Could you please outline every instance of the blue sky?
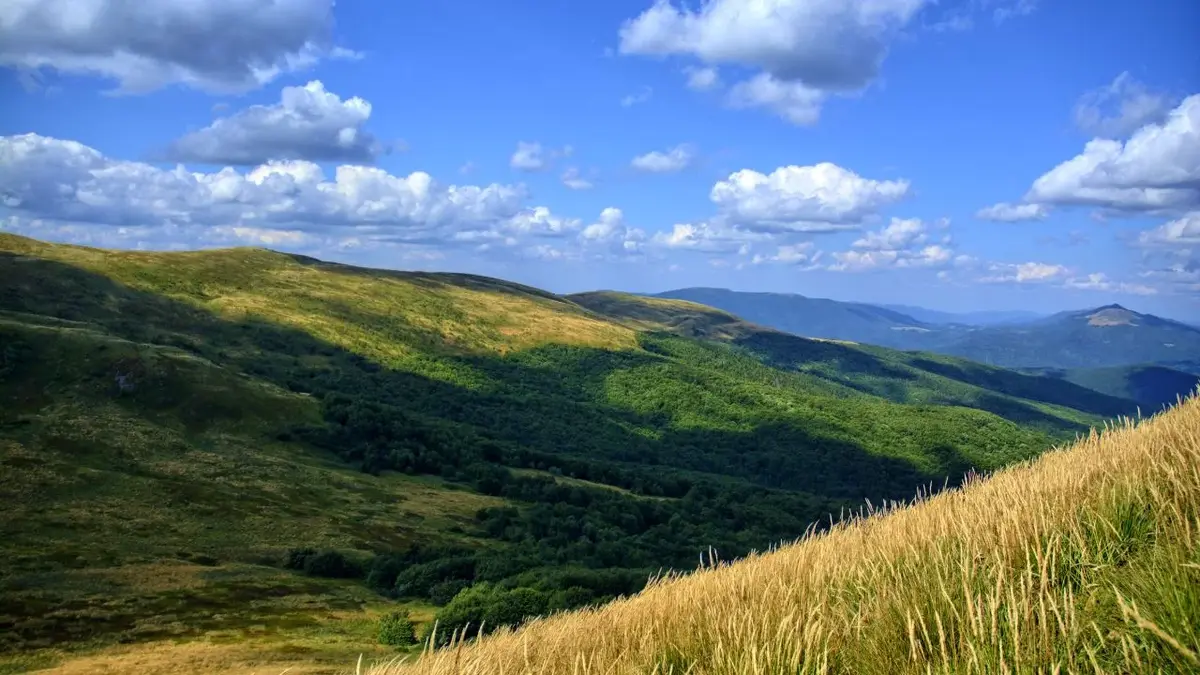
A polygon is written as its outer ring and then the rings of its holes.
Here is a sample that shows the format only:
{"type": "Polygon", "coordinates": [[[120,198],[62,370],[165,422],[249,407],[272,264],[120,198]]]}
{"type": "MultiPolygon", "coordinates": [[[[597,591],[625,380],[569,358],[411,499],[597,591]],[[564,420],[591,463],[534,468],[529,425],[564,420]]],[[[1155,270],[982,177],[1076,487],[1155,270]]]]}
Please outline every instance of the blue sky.
{"type": "Polygon", "coordinates": [[[109,0],[19,0],[0,7],[0,228],[45,239],[111,247],[164,249],[258,244],[362,265],[486,273],[564,292],[606,288],[645,292],[704,285],[961,310],[1077,308],[1116,303],[1185,320],[1200,317],[1200,88],[1200,49],[1193,43],[1200,5],[1190,0],[1085,3],[1054,0],[713,0],[698,2],[524,0],[508,2],[372,3],[357,0],[179,0],[140,4],[109,0]]]}

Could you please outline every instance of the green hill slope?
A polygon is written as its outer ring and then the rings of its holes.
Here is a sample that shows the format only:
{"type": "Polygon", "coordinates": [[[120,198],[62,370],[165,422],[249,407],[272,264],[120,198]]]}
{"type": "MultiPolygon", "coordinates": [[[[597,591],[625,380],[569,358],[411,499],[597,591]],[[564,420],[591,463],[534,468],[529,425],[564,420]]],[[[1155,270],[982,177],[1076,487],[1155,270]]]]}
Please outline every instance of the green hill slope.
{"type": "Polygon", "coordinates": [[[321,634],[371,639],[364,617],[398,599],[426,615],[469,584],[491,583],[550,611],[637,590],[654,569],[689,568],[710,545],[728,558],[796,537],[815,521],[870,500],[906,498],[920,485],[955,483],[968,468],[992,469],[1036,454],[1130,405],[1062,382],[944,359],[807,340],[750,326],[731,316],[690,304],[629,305],[628,296],[566,298],[479,276],[372,271],[255,249],[178,253],[117,253],[0,235],[0,487],[7,508],[0,517],[0,631],[3,651],[19,655],[52,645],[98,645],[238,631],[239,639],[268,639],[274,654],[315,649],[294,635],[319,625],[321,634]]]}
{"type": "Polygon", "coordinates": [[[1173,405],[1181,398],[1189,395],[1200,387],[1200,375],[1158,365],[1143,365],[1102,368],[1060,369],[1036,369],[1029,371],[1034,374],[1060,378],[1103,393],[1134,401],[1147,413],[1156,412],[1165,407],[1173,405]]]}

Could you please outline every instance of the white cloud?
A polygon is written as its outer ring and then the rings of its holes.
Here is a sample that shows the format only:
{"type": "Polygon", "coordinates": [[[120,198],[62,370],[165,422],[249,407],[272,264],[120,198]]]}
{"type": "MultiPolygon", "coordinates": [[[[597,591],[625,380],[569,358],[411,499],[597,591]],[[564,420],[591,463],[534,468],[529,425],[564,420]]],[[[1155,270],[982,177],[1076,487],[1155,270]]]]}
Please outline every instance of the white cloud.
{"type": "Polygon", "coordinates": [[[559,149],[548,149],[543,147],[541,143],[520,141],[510,159],[510,167],[516,170],[534,172],[543,170],[548,168],[559,158],[569,157],[573,152],[573,148],[569,145],[559,149]]]}
{"type": "Polygon", "coordinates": [[[568,167],[561,176],[561,182],[567,187],[574,190],[585,190],[590,189],[594,186],[592,182],[582,177],[577,167],[568,167]]]}
{"type": "Polygon", "coordinates": [[[884,206],[894,203],[907,195],[909,188],[908,180],[880,181],[863,178],[851,171],[830,163],[808,166],[784,166],[766,175],[747,169],[736,172],[715,184],[710,193],[710,199],[717,205],[722,217],[731,224],[751,230],[806,232],[827,232],[858,227],[862,220],[884,206]]]}
{"type": "Polygon", "coordinates": [[[748,252],[750,243],[769,243],[773,238],[769,234],[753,232],[729,227],[716,222],[702,222],[700,223],[683,223],[675,224],[670,232],[657,232],[653,238],[653,244],[667,248],[713,253],[748,252]]]}
{"type": "MultiPolygon", "coordinates": [[[[891,42],[929,0],[708,0],[695,9],[675,6],[670,0],[656,0],[652,7],[621,25],[619,51],[628,55],[683,55],[697,58],[709,67],[725,64],[757,69],[757,75],[735,87],[730,102],[737,107],[765,107],[795,124],[813,124],[818,118],[821,103],[827,93],[860,91],[876,78],[891,42]]],[[[688,86],[703,89],[716,84],[715,75],[691,73],[688,86]]]]}
{"type": "Polygon", "coordinates": [[[1157,289],[1147,285],[1112,281],[1103,273],[1093,273],[1082,277],[1070,278],[1064,282],[1064,287],[1081,290],[1090,290],[1138,295],[1152,295],[1157,294],[1157,289]]]}
{"type": "Polygon", "coordinates": [[[832,253],[835,262],[827,268],[833,271],[863,271],[893,267],[902,268],[933,267],[943,266],[952,262],[955,253],[948,247],[949,240],[943,237],[943,244],[928,244],[928,226],[919,219],[892,218],[889,224],[878,231],[870,232],[852,244],[852,250],[832,253]]]}
{"type": "Polygon", "coordinates": [[[547,159],[544,155],[544,151],[540,143],[520,141],[516,150],[510,158],[510,166],[515,169],[526,171],[539,171],[546,167],[547,163],[547,159]]]}
{"type": "Polygon", "coordinates": [[[170,146],[166,154],[172,160],[202,162],[213,164],[258,165],[274,159],[326,161],[372,162],[384,149],[383,145],[363,128],[372,113],[372,104],[358,97],[342,100],[336,94],[327,91],[321,81],[312,81],[302,87],[284,87],[279,104],[253,106],[228,117],[219,119],[204,129],[185,135],[170,146]]]}
{"type": "Polygon", "coordinates": [[[1036,262],[1028,262],[1019,264],[997,263],[989,264],[990,275],[983,277],[978,280],[983,283],[1045,283],[1053,281],[1060,281],[1067,277],[1070,271],[1065,266],[1036,262]]]}
{"type": "Polygon", "coordinates": [[[1145,85],[1137,81],[1127,72],[1123,72],[1108,85],[1084,94],[1074,108],[1074,121],[1081,130],[1103,137],[1124,137],[1147,124],[1160,122],[1172,105],[1172,101],[1165,94],[1149,91],[1145,85]]]}
{"type": "Polygon", "coordinates": [[[647,238],[643,230],[631,227],[626,223],[623,212],[616,207],[608,207],[602,211],[597,221],[584,228],[580,234],[580,239],[586,246],[597,247],[617,255],[627,255],[640,253],[647,238]]]}
{"type": "Polygon", "coordinates": [[[1003,3],[993,9],[993,19],[998,25],[1011,18],[1030,15],[1036,10],[1038,0],[1014,0],[1013,2],[1003,3]]]}
{"type": "Polygon", "coordinates": [[[925,242],[927,238],[925,224],[919,219],[908,219],[892,218],[890,224],[878,232],[870,232],[864,237],[854,242],[852,246],[856,248],[871,250],[895,250],[906,249],[925,242]]]}
{"type": "Polygon", "coordinates": [[[695,149],[687,144],[682,144],[665,152],[655,151],[636,157],[631,161],[631,166],[635,169],[646,172],[659,173],[672,173],[680,171],[688,167],[692,162],[695,156],[695,149]]]}
{"type": "Polygon", "coordinates": [[[127,0],[15,0],[0,3],[0,64],[27,69],[47,68],[70,74],[89,74],[115,80],[123,93],[144,92],[177,83],[212,92],[241,92],[259,87],[282,74],[308,68],[323,58],[354,57],[354,53],[331,45],[333,0],[229,0],[132,2],[127,0]]]}
{"type": "Polygon", "coordinates": [[[621,54],[662,55],[692,55],[709,64],[729,63],[758,68],[784,80],[804,82],[810,86],[831,89],[855,89],[863,87],[876,76],[890,40],[923,6],[926,0],[709,0],[695,10],[677,7],[665,0],[657,0],[652,7],[623,25],[619,32],[621,54]]]}
{"type": "Polygon", "coordinates": [[[525,212],[523,187],[503,185],[473,186],[441,185],[425,172],[396,176],[374,167],[344,165],[337,167],[331,180],[317,164],[304,161],[274,161],[242,173],[228,167],[216,172],[191,172],[181,166],[163,170],[148,164],[113,159],[79,143],[29,134],[0,138],[0,189],[7,211],[26,217],[111,227],[198,228],[228,227],[307,232],[343,231],[348,236],[386,241],[442,241],[461,231],[493,230],[525,212]]]}
{"type": "Polygon", "coordinates": [[[718,88],[722,85],[718,69],[711,67],[694,67],[690,66],[684,68],[684,73],[687,77],[687,88],[697,91],[706,91],[718,88]]]}
{"type": "Polygon", "coordinates": [[[1178,259],[1164,266],[1143,271],[1139,276],[1160,283],[1166,291],[1190,294],[1200,293],[1200,256],[1195,255],[1196,251],[1184,250],[1178,259]]]}
{"type": "Polygon", "coordinates": [[[561,236],[575,232],[581,228],[582,224],[578,219],[563,218],[555,215],[546,207],[539,206],[532,209],[526,210],[513,216],[504,224],[506,229],[519,234],[546,236],[561,236]]]}
{"type": "Polygon", "coordinates": [[[766,73],[760,73],[749,80],[738,83],[730,91],[729,102],[733,107],[740,108],[761,107],[769,110],[791,123],[800,126],[809,126],[817,123],[820,117],[821,105],[825,98],[825,92],[810,87],[800,82],[789,82],[780,80],[766,73]]]}
{"type": "Polygon", "coordinates": [[[834,252],[832,256],[836,262],[829,266],[830,271],[846,271],[850,272],[863,271],[893,266],[898,260],[900,255],[898,251],[851,251],[834,252]]]}
{"type": "Polygon", "coordinates": [[[981,209],[975,213],[975,217],[982,220],[1005,222],[1017,222],[1037,220],[1043,220],[1048,214],[1049,209],[1043,204],[1013,204],[1002,202],[981,209]]]}
{"type": "Polygon", "coordinates": [[[773,263],[797,266],[804,270],[816,269],[822,254],[820,251],[813,252],[814,245],[812,242],[803,242],[796,244],[777,246],[774,254],[768,255],[755,254],[751,262],[756,265],[768,263],[773,263]]]}
{"type": "Polygon", "coordinates": [[[1177,211],[1200,206],[1200,93],[1187,98],[1169,114],[1164,123],[1145,125],[1127,141],[1095,139],[1086,144],[1083,153],[1059,165],[1036,180],[1025,200],[1032,203],[1086,205],[1122,211],[1177,211]]]}
{"type": "Polygon", "coordinates": [[[1138,243],[1144,246],[1165,246],[1169,247],[1196,244],[1200,244],[1200,211],[1193,211],[1160,226],[1140,233],[1138,243]]]}
{"type": "Polygon", "coordinates": [[[648,102],[651,98],[653,94],[652,88],[644,85],[637,94],[633,94],[627,95],[621,99],[620,103],[622,107],[631,107],[639,104],[648,102]]]}

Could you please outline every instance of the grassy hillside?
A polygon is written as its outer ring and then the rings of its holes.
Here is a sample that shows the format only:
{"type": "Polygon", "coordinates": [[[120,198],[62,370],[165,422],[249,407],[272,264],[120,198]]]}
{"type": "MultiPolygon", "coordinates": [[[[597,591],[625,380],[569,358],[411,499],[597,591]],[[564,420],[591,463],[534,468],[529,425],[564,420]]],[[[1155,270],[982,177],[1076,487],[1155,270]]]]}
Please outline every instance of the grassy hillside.
{"type": "Polygon", "coordinates": [[[1113,417],[1136,412],[1129,399],[1096,392],[1079,384],[1006,370],[951,357],[917,352],[903,352],[872,346],[828,340],[806,339],[743,321],[729,313],[692,302],[607,292],[595,292],[569,296],[577,303],[624,324],[646,331],[661,331],[714,341],[734,348],[728,353],[750,357],[777,372],[796,374],[807,389],[835,394],[865,393],[898,403],[965,406],[988,411],[1021,424],[1040,427],[1051,433],[1073,420],[1079,430],[1094,422],[1097,416],[1113,417]]]}
{"type": "Polygon", "coordinates": [[[466,623],[479,606],[504,609],[507,622],[634,592],[655,569],[690,569],[709,546],[730,558],[792,538],[812,524],[871,500],[906,498],[920,485],[955,484],[969,468],[992,469],[1032,456],[1130,405],[1060,381],[1020,375],[965,362],[794,338],[694,305],[665,303],[634,310],[623,295],[606,306],[478,276],[372,271],[255,249],[178,253],[117,252],[48,244],[0,233],[0,496],[9,507],[0,511],[0,672],[58,663],[65,672],[98,672],[97,658],[168,638],[190,640],[200,659],[217,659],[208,648],[235,642],[238,668],[289,658],[319,671],[373,640],[374,616],[400,607],[418,619],[466,623]]]}
{"type": "Polygon", "coordinates": [[[1200,511],[1200,400],[1195,399],[1147,423],[1118,427],[1042,458],[910,506],[888,509],[764,555],[679,578],[662,579],[638,595],[596,609],[559,615],[475,643],[425,654],[413,664],[384,665],[367,670],[373,675],[529,673],[692,673],[699,675],[755,673],[980,673],[1035,672],[1182,673],[1200,670],[1200,547],[1195,534],[1200,511]]]}

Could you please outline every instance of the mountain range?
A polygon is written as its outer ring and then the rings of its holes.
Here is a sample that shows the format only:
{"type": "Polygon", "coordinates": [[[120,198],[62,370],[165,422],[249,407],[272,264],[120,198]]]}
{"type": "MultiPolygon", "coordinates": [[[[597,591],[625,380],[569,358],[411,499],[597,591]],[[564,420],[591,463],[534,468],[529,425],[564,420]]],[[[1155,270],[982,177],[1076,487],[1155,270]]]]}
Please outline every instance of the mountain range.
{"type": "Polygon", "coordinates": [[[1134,311],[1117,304],[1033,318],[1019,314],[952,315],[918,310],[924,321],[890,307],[812,298],[794,294],[741,292],[709,288],[688,288],[659,293],[655,297],[691,300],[722,309],[752,321],[797,335],[875,344],[899,349],[932,351],[1011,368],[1082,369],[1156,365],[1191,371],[1200,352],[1200,329],[1184,323],[1134,311]]]}
{"type": "MultiPolygon", "coordinates": [[[[1035,456],[1115,417],[1136,414],[1137,401],[1084,387],[1068,378],[1018,372],[950,356],[802,337],[691,301],[602,292],[565,296],[480,276],[370,270],[256,248],[166,253],[101,250],[0,234],[0,533],[0,656],[77,645],[98,646],[242,634],[275,660],[315,653],[342,660],[379,613],[405,607],[422,625],[478,630],[451,600],[466,591],[507,622],[633,593],[657,570],[688,570],[709,547],[730,559],[792,539],[842,513],[958,483],[971,470],[991,471],[1035,456]],[[324,642],[295,642],[318,632],[324,642]]],[[[902,314],[865,306],[860,317],[904,324],[902,314]]]]}

